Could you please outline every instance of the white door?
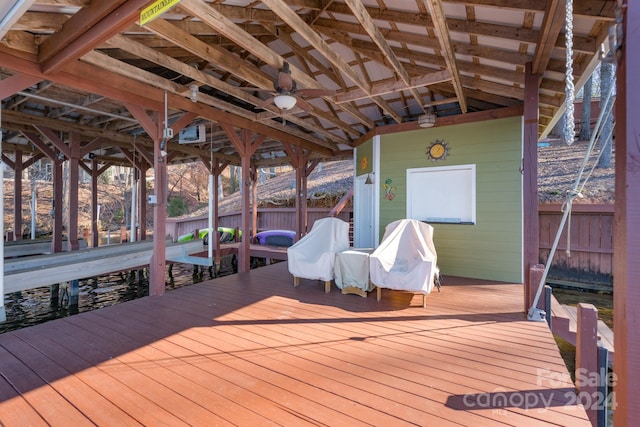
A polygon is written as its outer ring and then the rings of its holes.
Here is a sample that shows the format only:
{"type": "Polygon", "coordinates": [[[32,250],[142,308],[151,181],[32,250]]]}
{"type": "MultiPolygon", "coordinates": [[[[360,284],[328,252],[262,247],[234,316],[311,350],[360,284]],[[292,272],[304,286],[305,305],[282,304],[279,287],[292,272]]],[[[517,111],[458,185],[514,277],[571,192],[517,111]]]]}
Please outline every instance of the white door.
{"type": "Polygon", "coordinates": [[[374,232],[373,228],[374,220],[374,191],[376,187],[375,183],[371,184],[364,184],[368,175],[364,174],[355,178],[354,201],[354,247],[361,248],[371,248],[375,247],[374,242],[374,232]]]}

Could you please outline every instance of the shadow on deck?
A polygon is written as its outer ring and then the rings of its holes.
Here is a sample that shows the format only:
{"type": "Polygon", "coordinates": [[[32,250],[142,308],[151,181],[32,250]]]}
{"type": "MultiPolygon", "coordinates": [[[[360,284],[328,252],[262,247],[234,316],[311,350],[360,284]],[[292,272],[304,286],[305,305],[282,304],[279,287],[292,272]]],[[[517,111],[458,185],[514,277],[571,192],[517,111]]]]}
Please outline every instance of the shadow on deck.
{"type": "Polygon", "coordinates": [[[372,294],[367,298],[339,293],[335,287],[326,295],[322,282],[303,279],[296,289],[285,262],[266,267],[177,289],[159,297],[149,297],[0,335],[0,422],[5,425],[50,424],[54,422],[69,425],[216,425],[439,425],[495,426],[500,425],[590,425],[582,408],[575,405],[572,382],[546,324],[526,321],[522,309],[522,286],[448,277],[441,293],[430,293],[424,310],[420,295],[387,291],[379,303],[372,294]]]}

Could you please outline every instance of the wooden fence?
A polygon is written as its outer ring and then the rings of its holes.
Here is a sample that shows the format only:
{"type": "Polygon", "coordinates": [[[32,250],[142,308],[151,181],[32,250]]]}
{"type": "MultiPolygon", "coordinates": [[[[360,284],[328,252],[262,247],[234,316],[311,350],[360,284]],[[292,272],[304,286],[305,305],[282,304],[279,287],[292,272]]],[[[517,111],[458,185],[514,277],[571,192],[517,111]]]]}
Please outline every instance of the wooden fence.
{"type": "MultiPolygon", "coordinates": [[[[294,230],[296,221],[296,208],[258,208],[258,231],[279,229],[290,230],[294,230]]],[[[166,225],[166,234],[174,240],[183,235],[192,232],[196,229],[206,229],[208,225],[208,217],[205,215],[201,216],[188,218],[168,218],[166,225]]],[[[222,227],[241,227],[241,212],[222,214],[219,218],[219,225],[222,227]]],[[[307,208],[308,218],[308,228],[310,229],[316,220],[330,216],[331,208],[307,208]]],[[[346,208],[335,216],[345,221],[349,221],[351,214],[351,208],[346,208]]]]}
{"type": "MultiPolygon", "coordinates": [[[[561,237],[548,277],[548,282],[562,284],[580,283],[595,289],[612,289],[613,257],[613,205],[581,205],[575,204],[573,208],[571,217],[561,237]],[[570,239],[567,246],[567,234],[570,239]],[[570,257],[566,252],[570,248],[570,257]]],[[[539,209],[539,259],[542,264],[546,263],[562,217],[561,204],[540,204],[539,209]]],[[[258,230],[277,229],[294,229],[296,208],[258,208],[258,230]]],[[[207,228],[207,216],[189,218],[167,218],[167,235],[174,239],[197,229],[207,228]]],[[[241,226],[241,213],[237,213],[220,215],[220,226],[237,227],[241,226]]],[[[329,216],[331,208],[308,208],[309,230],[317,219],[329,216]]],[[[351,207],[341,212],[338,217],[348,222],[351,215],[351,207]]]]}
{"type": "MultiPolygon", "coordinates": [[[[573,204],[572,213],[561,236],[548,276],[548,282],[552,283],[565,284],[579,282],[595,289],[612,289],[613,260],[613,237],[614,205],[586,205],[573,204]]],[[[540,204],[539,209],[539,257],[542,264],[546,263],[556,235],[563,214],[561,204],[540,204]]]]}

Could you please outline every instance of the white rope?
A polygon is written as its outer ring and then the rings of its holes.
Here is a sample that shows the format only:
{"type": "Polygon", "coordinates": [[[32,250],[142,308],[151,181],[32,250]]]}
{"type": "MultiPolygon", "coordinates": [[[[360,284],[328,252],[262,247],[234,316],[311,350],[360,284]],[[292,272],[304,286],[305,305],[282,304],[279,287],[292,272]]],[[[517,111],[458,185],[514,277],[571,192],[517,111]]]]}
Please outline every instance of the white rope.
{"type": "Polygon", "coordinates": [[[573,144],[575,135],[574,106],[575,92],[575,88],[573,80],[573,0],[566,0],[566,14],[565,18],[566,22],[565,43],[566,47],[566,86],[565,91],[566,113],[564,133],[565,139],[565,143],[569,145],[573,144]]]}
{"type": "MultiPolygon", "coordinates": [[[[539,282],[537,291],[532,305],[529,309],[528,316],[528,320],[544,320],[535,315],[540,312],[537,308],[546,280],[553,259],[563,230],[570,216],[573,202],[575,197],[579,196],[587,181],[591,174],[589,173],[582,183],[582,176],[587,163],[595,145],[596,140],[596,136],[601,136],[601,131],[604,121],[604,117],[608,117],[612,114],[614,97],[612,95],[615,85],[612,84],[606,95],[605,107],[601,109],[600,113],[590,140],[590,142],[575,180],[572,189],[567,192],[567,199],[562,207],[563,215],[557,232],[545,265],[545,269],[539,282]],[[582,185],[578,191],[581,181],[582,185]]],[[[569,241],[567,244],[567,252],[569,252],[569,241]]]]}

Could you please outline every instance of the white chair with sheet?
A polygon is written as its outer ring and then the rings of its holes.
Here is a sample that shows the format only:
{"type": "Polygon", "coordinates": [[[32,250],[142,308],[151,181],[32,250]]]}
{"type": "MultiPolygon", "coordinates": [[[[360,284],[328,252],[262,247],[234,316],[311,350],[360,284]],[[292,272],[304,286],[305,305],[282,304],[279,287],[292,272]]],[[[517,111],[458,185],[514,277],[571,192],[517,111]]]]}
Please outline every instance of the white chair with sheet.
{"type": "Polygon", "coordinates": [[[409,291],[423,294],[423,306],[426,307],[426,295],[430,293],[434,285],[439,285],[439,270],[437,266],[437,256],[433,240],[433,227],[421,221],[408,219],[403,219],[391,223],[386,226],[384,235],[381,244],[370,256],[370,279],[377,288],[377,299],[381,298],[381,288],[409,291]]]}
{"type": "Polygon", "coordinates": [[[299,286],[299,278],[315,280],[321,280],[325,282],[325,292],[330,292],[331,281],[334,277],[335,254],[349,248],[349,224],[341,219],[330,217],[315,221],[309,233],[287,249],[289,271],[294,277],[294,286],[299,286]]]}

